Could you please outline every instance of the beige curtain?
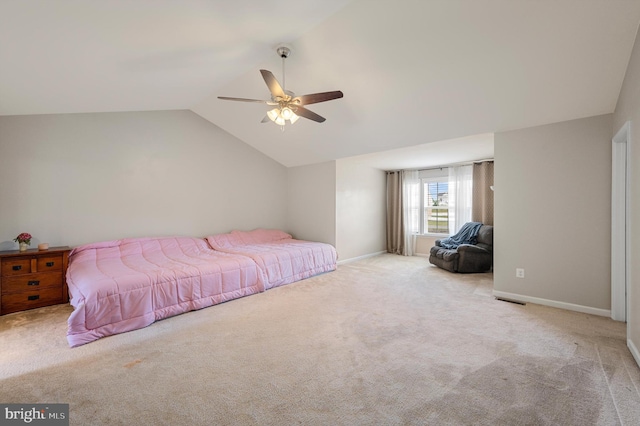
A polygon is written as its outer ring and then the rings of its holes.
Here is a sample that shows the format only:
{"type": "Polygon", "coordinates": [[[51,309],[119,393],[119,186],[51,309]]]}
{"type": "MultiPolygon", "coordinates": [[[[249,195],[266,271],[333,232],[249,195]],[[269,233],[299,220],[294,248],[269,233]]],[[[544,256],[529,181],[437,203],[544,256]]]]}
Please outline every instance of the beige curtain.
{"type": "Polygon", "coordinates": [[[402,197],[403,192],[402,173],[398,171],[387,172],[387,219],[386,223],[387,243],[387,250],[389,253],[400,254],[404,253],[404,233],[403,213],[402,208],[403,204],[402,197]]]}
{"type": "Polygon", "coordinates": [[[493,225],[494,209],[494,195],[493,191],[490,187],[494,184],[494,161],[486,161],[479,163],[473,163],[473,194],[472,221],[476,222],[480,222],[487,225],[493,225]]]}

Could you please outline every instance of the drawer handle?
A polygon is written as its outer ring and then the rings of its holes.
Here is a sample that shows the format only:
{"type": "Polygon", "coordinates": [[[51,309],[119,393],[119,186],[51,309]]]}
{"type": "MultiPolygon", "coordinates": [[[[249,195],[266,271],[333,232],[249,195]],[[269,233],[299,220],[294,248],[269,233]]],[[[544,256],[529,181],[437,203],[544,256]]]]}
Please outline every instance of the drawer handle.
{"type": "Polygon", "coordinates": [[[33,300],[37,300],[39,299],[39,295],[30,295],[32,296],[28,296],[28,300],[33,301],[33,300]]]}
{"type": "Polygon", "coordinates": [[[14,265],[12,268],[12,270],[17,271],[22,269],[22,265],[14,265]]]}
{"type": "Polygon", "coordinates": [[[47,262],[46,265],[47,267],[51,267],[54,266],[54,262],[47,262]]]}
{"type": "Polygon", "coordinates": [[[28,285],[31,286],[38,286],[40,284],[39,280],[34,280],[32,281],[28,281],[28,285]]]}

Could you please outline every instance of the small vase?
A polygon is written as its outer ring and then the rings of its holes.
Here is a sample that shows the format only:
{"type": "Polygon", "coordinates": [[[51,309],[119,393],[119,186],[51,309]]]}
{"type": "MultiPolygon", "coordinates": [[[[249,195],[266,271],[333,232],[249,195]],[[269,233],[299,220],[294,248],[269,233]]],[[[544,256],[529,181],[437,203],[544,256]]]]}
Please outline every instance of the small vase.
{"type": "Polygon", "coordinates": [[[19,245],[19,251],[23,252],[26,251],[27,251],[29,244],[28,244],[25,242],[20,242],[19,245]]]}

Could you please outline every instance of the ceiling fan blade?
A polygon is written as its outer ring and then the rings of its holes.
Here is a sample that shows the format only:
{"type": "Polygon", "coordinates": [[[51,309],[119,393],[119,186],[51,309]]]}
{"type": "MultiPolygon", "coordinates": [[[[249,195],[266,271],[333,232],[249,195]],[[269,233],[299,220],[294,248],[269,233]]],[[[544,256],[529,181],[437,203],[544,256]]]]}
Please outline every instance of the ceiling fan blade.
{"type": "Polygon", "coordinates": [[[218,99],[236,101],[246,102],[263,103],[268,104],[272,103],[271,101],[263,100],[250,99],[242,98],[229,97],[219,96],[218,99]]]}
{"type": "Polygon", "coordinates": [[[279,97],[282,98],[286,97],[284,91],[279,83],[275,77],[270,71],[266,70],[260,70],[261,73],[274,99],[279,97]]]}
{"type": "Polygon", "coordinates": [[[341,98],[343,97],[343,93],[340,91],[329,91],[331,92],[326,92],[311,94],[304,95],[294,98],[294,101],[299,101],[301,105],[306,105],[311,104],[328,101],[341,98]]]}
{"type": "Polygon", "coordinates": [[[295,114],[302,117],[321,123],[327,120],[323,117],[301,106],[298,106],[295,110],[295,114]]]}
{"type": "Polygon", "coordinates": [[[268,115],[264,115],[266,116],[261,120],[261,123],[267,123],[271,121],[268,115]]]}

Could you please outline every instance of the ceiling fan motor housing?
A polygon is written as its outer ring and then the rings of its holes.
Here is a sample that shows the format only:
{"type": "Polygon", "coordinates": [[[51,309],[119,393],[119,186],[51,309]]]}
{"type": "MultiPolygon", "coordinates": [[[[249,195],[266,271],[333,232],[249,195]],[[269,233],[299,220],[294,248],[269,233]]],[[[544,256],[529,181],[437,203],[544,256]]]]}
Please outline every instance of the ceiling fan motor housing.
{"type": "Polygon", "coordinates": [[[278,47],[276,51],[278,55],[279,56],[284,59],[289,57],[288,56],[291,54],[291,48],[287,46],[283,45],[282,45],[278,47]]]}

